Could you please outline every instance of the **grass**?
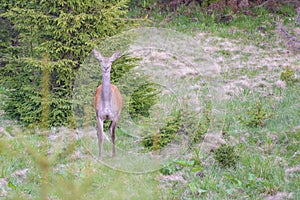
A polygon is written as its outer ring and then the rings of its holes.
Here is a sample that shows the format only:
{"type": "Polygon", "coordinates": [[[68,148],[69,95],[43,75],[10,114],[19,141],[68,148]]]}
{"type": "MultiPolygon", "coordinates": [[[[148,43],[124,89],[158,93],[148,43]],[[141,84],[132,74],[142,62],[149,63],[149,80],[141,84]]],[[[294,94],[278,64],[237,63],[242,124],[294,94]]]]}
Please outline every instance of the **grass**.
{"type": "Polygon", "coordinates": [[[168,12],[158,9],[153,10],[150,12],[140,7],[133,7],[129,15],[134,17],[138,16],[142,17],[147,16],[148,18],[143,25],[148,26],[154,26],[172,29],[187,34],[194,34],[199,32],[212,34],[222,38],[237,39],[243,43],[248,44],[252,43],[264,49],[268,48],[266,41],[270,42],[268,45],[274,46],[271,41],[277,38],[273,31],[275,28],[279,16],[286,23],[294,27],[296,26],[291,22],[291,18],[296,16],[295,10],[289,5],[284,5],[277,10],[276,13],[271,12],[262,7],[258,8],[252,9],[250,15],[236,14],[230,10],[226,10],[220,14],[216,12],[209,14],[202,7],[195,7],[191,9],[184,6],[179,7],[176,12],[168,12]],[[221,15],[228,15],[233,16],[229,23],[216,23],[221,15]]]}
{"type": "Polygon", "coordinates": [[[1,166],[2,172],[0,178],[7,183],[0,187],[7,192],[6,199],[42,199],[48,196],[54,199],[97,199],[101,198],[108,199],[124,199],[124,197],[131,199],[140,199],[146,197],[145,199],[155,199],[158,195],[157,180],[158,172],[150,173],[141,175],[137,175],[111,169],[99,163],[94,159],[90,157],[86,157],[86,159],[77,159],[74,155],[74,150],[81,147],[79,144],[76,148],[72,148],[73,144],[72,141],[63,142],[60,147],[42,135],[32,135],[32,133],[19,133],[19,137],[12,140],[1,139],[1,166]],[[55,146],[55,150],[51,149],[55,146]]]}
{"type": "MultiPolygon", "coordinates": [[[[233,147],[238,157],[235,167],[223,167],[214,158],[215,148],[207,152],[201,152],[201,140],[191,147],[191,152],[167,164],[160,170],[144,173],[136,174],[114,169],[98,162],[93,156],[97,151],[97,144],[88,131],[81,135],[71,130],[62,128],[43,133],[38,130],[28,130],[19,125],[4,118],[4,113],[0,115],[0,199],[181,199],[261,199],[283,193],[284,198],[300,199],[300,178],[299,174],[300,152],[300,106],[299,102],[300,96],[299,81],[292,79],[286,87],[275,86],[285,68],[276,63],[274,69],[269,70],[266,63],[259,63],[265,58],[273,58],[273,50],[265,48],[272,46],[276,37],[272,32],[274,28],[276,16],[262,9],[255,10],[257,17],[235,15],[232,21],[228,24],[214,23],[216,15],[208,16],[200,10],[187,14],[183,8],[178,14],[156,11],[152,12],[150,17],[156,26],[174,29],[191,35],[204,32],[215,38],[237,42],[242,48],[234,51],[230,48],[223,49],[218,41],[212,39],[207,43],[215,47],[212,56],[216,60],[221,57],[220,65],[228,65],[230,69],[221,71],[222,80],[217,80],[225,86],[233,84],[237,90],[218,100],[219,106],[225,110],[225,115],[219,118],[217,116],[211,117],[210,126],[203,134],[213,129],[214,123],[221,119],[224,126],[222,140],[233,147]],[[243,49],[249,43],[261,50],[263,54],[243,49]],[[249,87],[237,85],[246,76],[249,80],[249,87]],[[248,66],[253,60],[256,55],[259,59],[254,64],[263,66],[248,66]],[[263,86],[254,84],[263,80],[268,83],[263,86]],[[240,55],[236,61],[231,58],[236,55],[240,55]],[[165,20],[168,16],[171,20],[165,20]]],[[[119,146],[125,145],[135,148],[136,141],[117,130],[117,142],[119,146]]],[[[290,63],[285,63],[291,67],[299,66],[299,61],[291,58],[290,63]]],[[[284,7],[282,12],[294,14],[289,7],[284,7]]],[[[109,154],[111,150],[111,145],[105,145],[105,153],[109,154]]],[[[128,163],[133,162],[135,158],[126,158],[128,163]]],[[[299,68],[293,72],[299,77],[299,68]]],[[[0,85],[0,94],[5,90],[0,85]]],[[[285,20],[287,16],[279,16],[285,20]]],[[[194,81],[201,81],[200,77],[194,81]]]]}
{"type": "Polygon", "coordinates": [[[296,200],[299,196],[299,171],[291,176],[286,174],[286,169],[292,167],[299,166],[299,155],[300,143],[299,136],[300,130],[291,131],[295,126],[299,126],[300,112],[299,114],[300,105],[293,105],[298,101],[294,98],[300,98],[300,91],[295,87],[288,88],[280,103],[280,106],[274,109],[272,105],[277,102],[271,99],[262,101],[266,113],[274,113],[266,119],[265,125],[259,127],[253,126],[242,120],[237,120],[241,116],[246,118],[258,112],[246,112],[249,108],[256,109],[253,104],[260,96],[259,92],[255,95],[251,94],[246,95],[242,94],[234,99],[226,102],[228,109],[227,113],[229,113],[227,121],[231,122],[227,129],[227,135],[233,136],[241,141],[238,145],[235,145],[235,149],[239,156],[238,167],[225,169],[216,162],[212,162],[210,157],[199,159],[201,160],[204,177],[200,178],[190,171],[187,173],[189,184],[184,186],[186,190],[184,197],[188,199],[206,198],[221,199],[227,198],[232,199],[262,199],[263,197],[275,195],[280,192],[293,193],[296,200]],[[288,187],[286,184],[288,178],[288,187]]]}

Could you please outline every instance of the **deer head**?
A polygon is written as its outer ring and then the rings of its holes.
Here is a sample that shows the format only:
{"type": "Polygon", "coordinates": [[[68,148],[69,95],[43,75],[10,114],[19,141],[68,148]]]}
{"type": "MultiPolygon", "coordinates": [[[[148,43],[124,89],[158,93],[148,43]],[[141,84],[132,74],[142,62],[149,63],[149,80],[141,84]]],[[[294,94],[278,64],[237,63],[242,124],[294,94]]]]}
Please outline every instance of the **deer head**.
{"type": "Polygon", "coordinates": [[[94,55],[100,63],[101,69],[102,67],[102,72],[105,73],[106,73],[110,72],[112,63],[113,63],[113,61],[120,57],[120,51],[116,51],[111,57],[103,57],[100,53],[100,52],[95,49],[93,51],[94,55]]]}

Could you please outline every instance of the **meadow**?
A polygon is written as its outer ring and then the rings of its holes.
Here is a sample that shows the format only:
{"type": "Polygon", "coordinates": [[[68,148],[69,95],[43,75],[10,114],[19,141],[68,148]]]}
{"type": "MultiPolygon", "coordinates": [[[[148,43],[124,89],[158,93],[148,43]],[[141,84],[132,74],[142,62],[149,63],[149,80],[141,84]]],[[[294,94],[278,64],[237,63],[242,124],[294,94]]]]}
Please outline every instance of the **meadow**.
{"type": "MultiPolygon", "coordinates": [[[[81,129],[62,127],[54,127],[49,130],[27,128],[15,121],[6,117],[5,112],[0,112],[0,199],[169,199],[300,199],[300,64],[299,53],[290,48],[278,27],[281,22],[291,34],[300,37],[300,27],[293,22],[295,12],[287,6],[281,11],[290,15],[274,14],[262,8],[254,9],[255,17],[241,14],[232,14],[233,18],[229,23],[216,23],[217,15],[208,15],[200,9],[191,11],[183,6],[175,12],[161,12],[155,9],[147,19],[142,20],[139,29],[143,37],[130,50],[143,59],[138,69],[151,77],[157,82],[162,93],[157,103],[151,110],[149,119],[142,119],[134,124],[128,124],[127,115],[123,114],[117,133],[117,159],[110,158],[111,144],[106,142],[104,147],[105,159],[101,163],[97,158],[97,148],[96,133],[94,124],[81,129]],[[177,140],[188,140],[184,148],[185,152],[181,152],[180,143],[173,142],[178,151],[171,152],[172,146],[163,146],[161,152],[175,154],[162,160],[156,154],[148,151],[137,138],[146,137],[142,134],[157,125],[162,130],[163,124],[159,124],[160,120],[168,121],[169,115],[177,116],[179,111],[183,112],[180,116],[181,121],[177,140]],[[146,33],[156,34],[160,37],[150,37],[146,33]]],[[[144,16],[144,11],[137,8],[128,15],[139,17],[144,16]]],[[[1,108],[5,101],[4,88],[0,87],[1,108]]]]}

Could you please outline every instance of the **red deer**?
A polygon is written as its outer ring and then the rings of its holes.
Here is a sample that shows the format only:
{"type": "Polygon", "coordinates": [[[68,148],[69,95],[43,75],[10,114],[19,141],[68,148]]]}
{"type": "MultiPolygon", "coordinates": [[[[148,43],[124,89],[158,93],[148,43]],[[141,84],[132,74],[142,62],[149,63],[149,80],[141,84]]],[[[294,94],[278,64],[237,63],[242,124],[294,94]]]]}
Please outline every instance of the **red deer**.
{"type": "Polygon", "coordinates": [[[94,106],[96,114],[97,122],[97,132],[99,151],[99,159],[102,160],[102,155],[103,137],[107,137],[104,132],[103,125],[104,121],[109,120],[111,121],[109,128],[110,134],[112,139],[113,147],[112,155],[115,156],[115,129],[123,106],[123,102],[121,94],[117,87],[110,82],[110,74],[111,68],[113,61],[120,57],[120,52],[118,51],[114,53],[111,57],[103,57],[95,48],[93,52],[99,62],[102,70],[102,84],[97,88],[94,99],[94,106]]]}

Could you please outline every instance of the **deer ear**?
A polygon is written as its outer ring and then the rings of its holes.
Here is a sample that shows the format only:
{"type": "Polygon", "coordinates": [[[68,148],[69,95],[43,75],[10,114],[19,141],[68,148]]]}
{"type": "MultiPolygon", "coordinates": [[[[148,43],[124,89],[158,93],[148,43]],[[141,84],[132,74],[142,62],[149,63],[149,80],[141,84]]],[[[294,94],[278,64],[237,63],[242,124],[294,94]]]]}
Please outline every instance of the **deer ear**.
{"type": "Polygon", "coordinates": [[[100,61],[102,60],[102,56],[101,56],[100,52],[95,49],[93,51],[95,57],[100,61]]]}
{"type": "Polygon", "coordinates": [[[116,51],[111,57],[110,59],[112,62],[118,58],[120,57],[120,51],[116,51]]]}

